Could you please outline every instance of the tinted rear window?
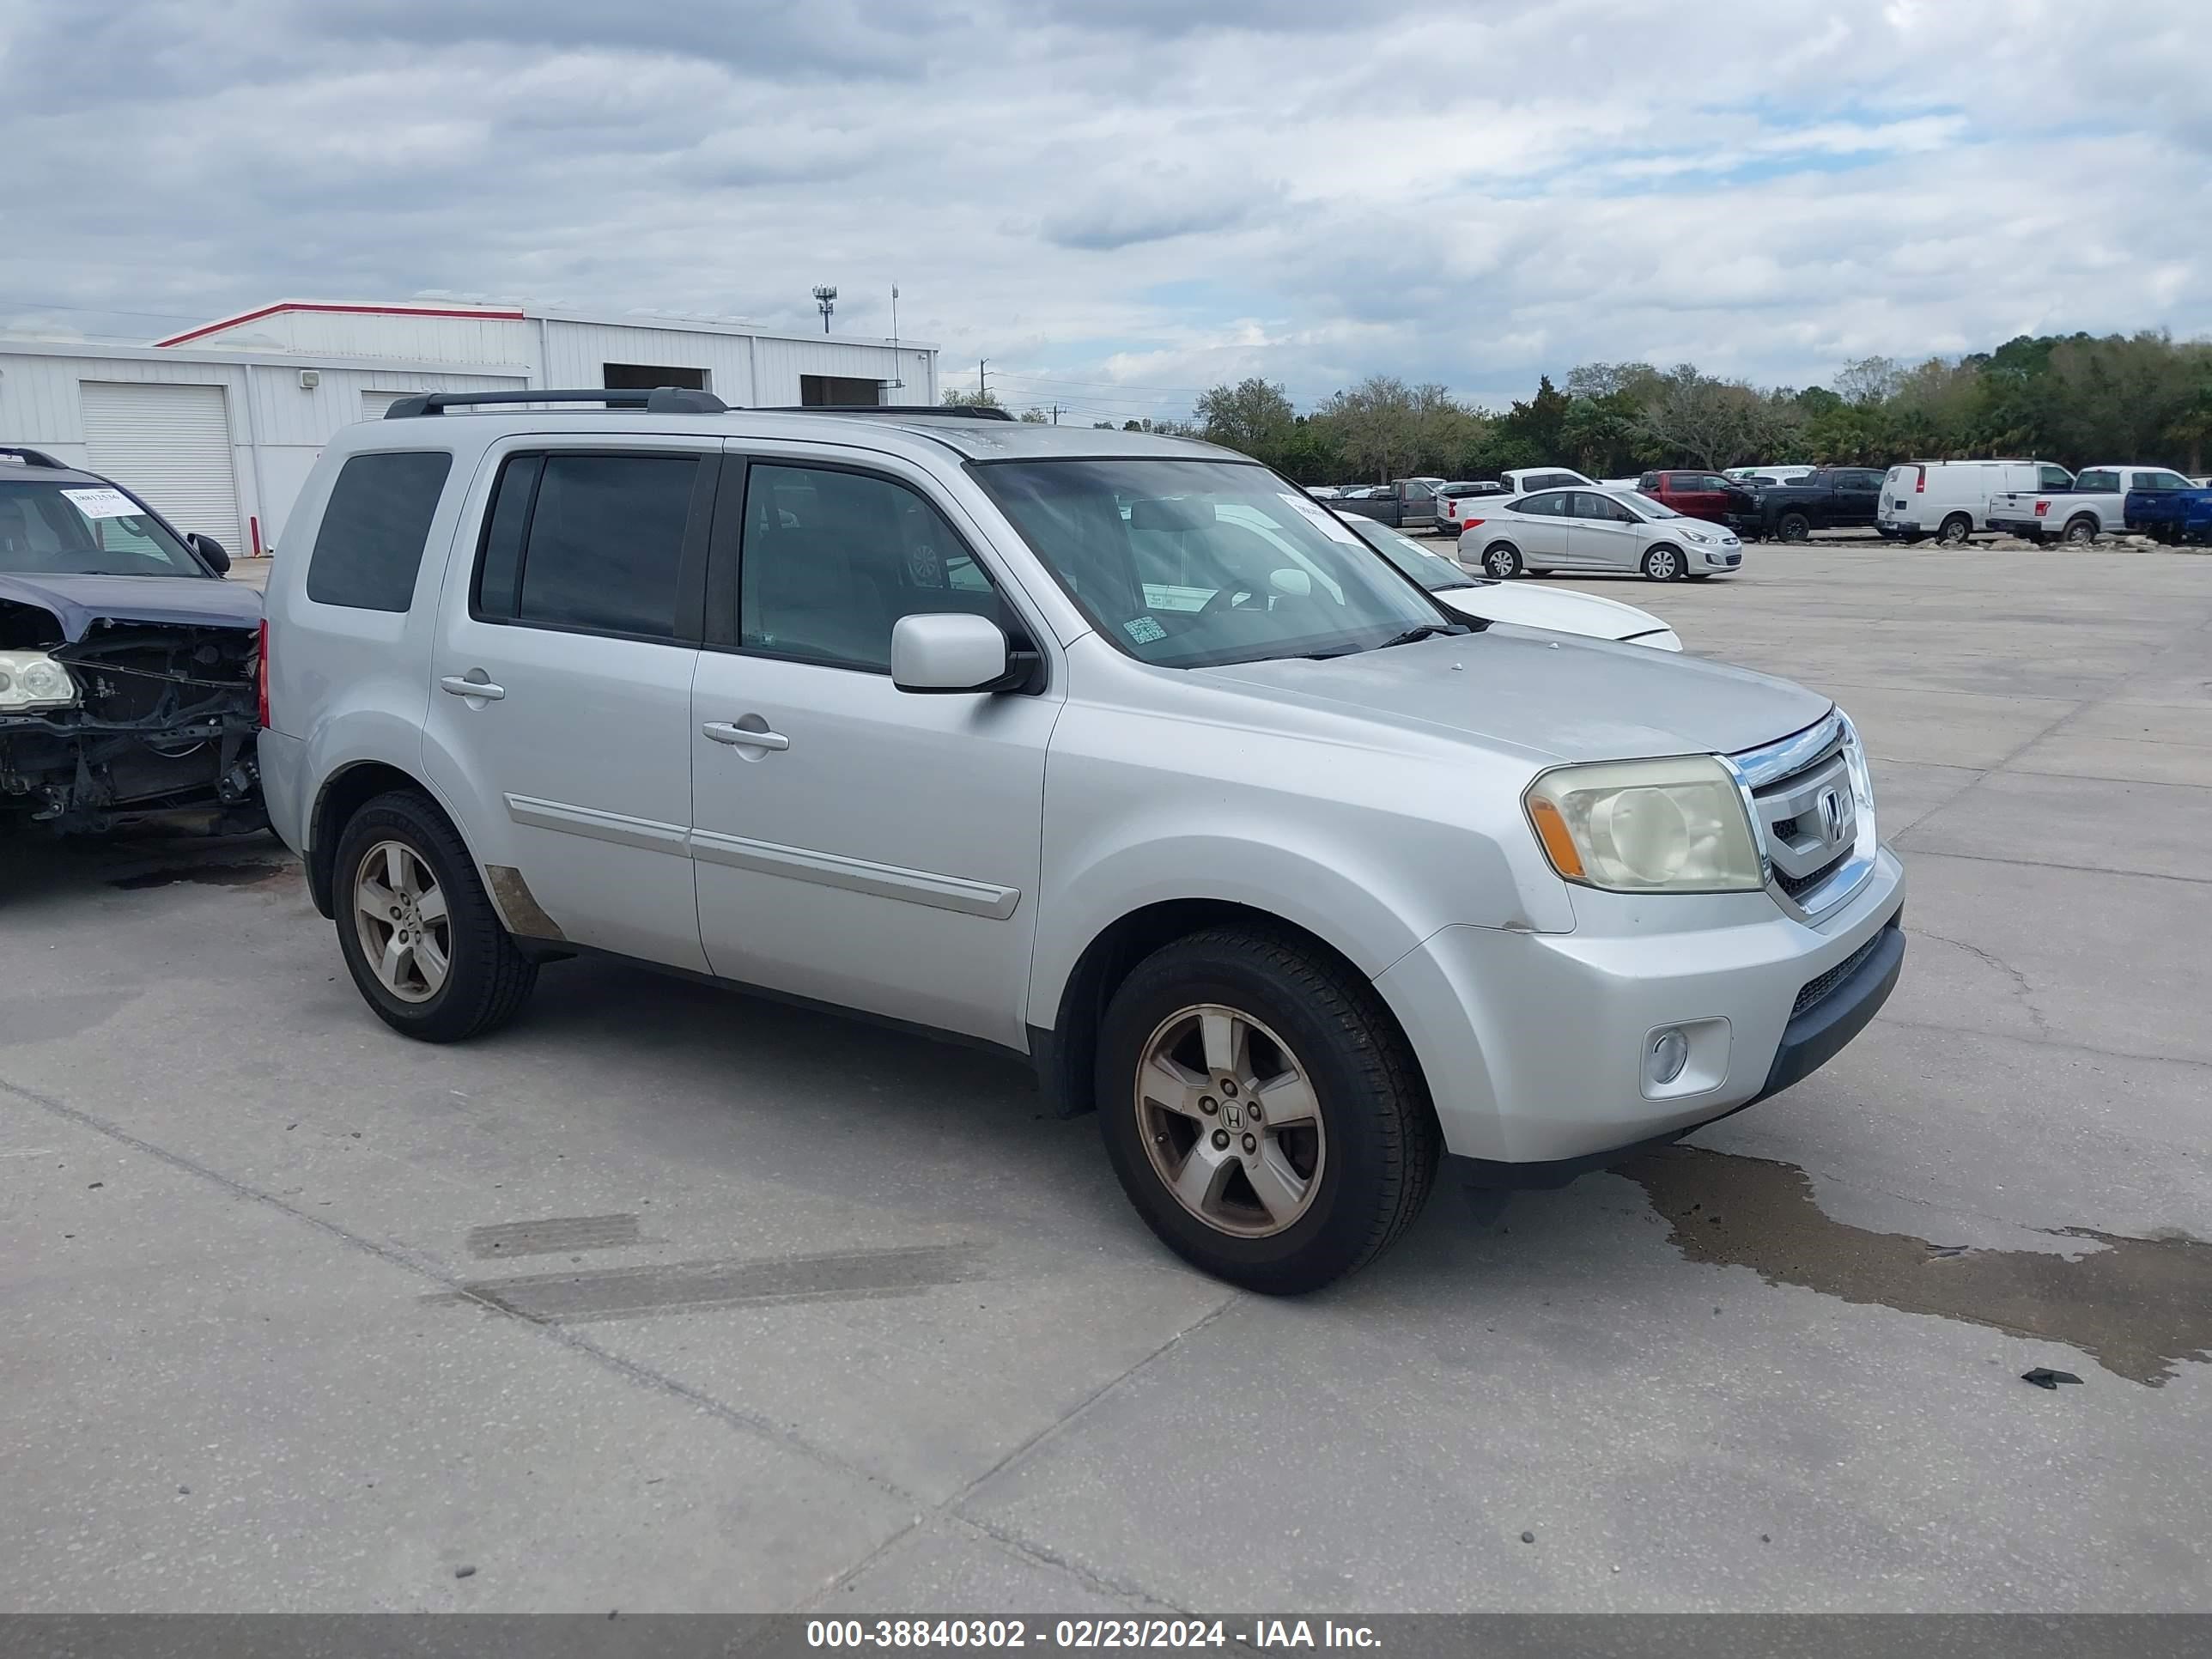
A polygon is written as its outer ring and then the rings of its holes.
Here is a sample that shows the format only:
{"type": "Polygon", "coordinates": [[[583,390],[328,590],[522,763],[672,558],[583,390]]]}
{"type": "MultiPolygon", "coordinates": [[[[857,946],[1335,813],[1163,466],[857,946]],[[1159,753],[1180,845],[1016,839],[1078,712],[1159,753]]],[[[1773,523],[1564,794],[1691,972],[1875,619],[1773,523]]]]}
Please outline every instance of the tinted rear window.
{"type": "Polygon", "coordinates": [[[485,618],[661,639],[676,637],[679,576],[700,462],[690,456],[556,453],[511,457],[502,468],[476,577],[476,614],[485,618]]]}
{"type": "Polygon", "coordinates": [[[331,605],[404,613],[410,605],[428,532],[451,466],[451,455],[441,451],[360,454],[346,461],[332,489],[312,551],[307,587],[311,600],[331,605]]]}

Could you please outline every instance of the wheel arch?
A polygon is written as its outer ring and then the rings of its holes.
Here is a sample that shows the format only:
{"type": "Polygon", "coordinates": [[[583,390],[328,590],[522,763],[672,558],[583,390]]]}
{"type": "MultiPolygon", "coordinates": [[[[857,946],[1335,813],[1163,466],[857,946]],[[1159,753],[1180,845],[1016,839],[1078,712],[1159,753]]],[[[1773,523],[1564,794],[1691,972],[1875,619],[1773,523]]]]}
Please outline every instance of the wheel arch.
{"type": "Polygon", "coordinates": [[[311,896],[319,914],[328,919],[335,915],[335,866],[337,843],[348,822],[369,799],[396,790],[420,793],[445,820],[465,848],[468,840],[434,792],[425,781],[386,761],[363,760],[341,768],[323,781],[309,813],[304,863],[311,896]]]}
{"type": "MultiPolygon", "coordinates": [[[[1029,1034],[1032,1060],[1048,1109],[1069,1117],[1092,1109],[1091,1089],[1100,1022],[1115,991],[1138,965],[1153,952],[1179,939],[1213,927],[1238,927],[1291,940],[1322,955],[1374,988],[1378,1002],[1404,1039],[1404,1026],[1373,975],[1344,951],[1310,927],[1257,904],[1218,897],[1194,896],[1152,902],[1132,909],[1100,929],[1085,945],[1060,983],[1050,1029],[1031,1025],[1029,1034]]],[[[1409,1041],[1405,1048],[1417,1073],[1420,1065],[1409,1041]]]]}

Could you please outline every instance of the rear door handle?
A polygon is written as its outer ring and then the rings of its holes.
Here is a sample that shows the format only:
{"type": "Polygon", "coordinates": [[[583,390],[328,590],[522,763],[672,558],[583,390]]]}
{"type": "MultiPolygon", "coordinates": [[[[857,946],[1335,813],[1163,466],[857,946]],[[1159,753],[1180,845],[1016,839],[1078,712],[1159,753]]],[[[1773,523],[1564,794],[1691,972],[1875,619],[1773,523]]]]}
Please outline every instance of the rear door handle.
{"type": "Polygon", "coordinates": [[[702,726],[702,734],[709,739],[726,745],[752,747],[769,750],[786,750],[790,747],[788,737],[770,731],[750,729],[731,722],[707,722],[702,726]]]}
{"type": "MultiPolygon", "coordinates": [[[[503,688],[486,678],[472,678],[466,676],[450,675],[441,678],[440,684],[444,690],[453,695],[499,701],[506,696],[503,688]]],[[[482,670],[471,671],[480,674],[482,670]]]]}

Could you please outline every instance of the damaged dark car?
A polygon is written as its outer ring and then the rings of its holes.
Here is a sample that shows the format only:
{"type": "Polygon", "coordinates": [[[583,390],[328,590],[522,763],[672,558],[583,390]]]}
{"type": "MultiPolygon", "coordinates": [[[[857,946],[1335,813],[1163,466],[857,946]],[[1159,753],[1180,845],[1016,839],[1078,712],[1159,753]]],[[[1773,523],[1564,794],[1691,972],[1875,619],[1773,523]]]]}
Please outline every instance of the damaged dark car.
{"type": "Polygon", "coordinates": [[[235,835],[265,828],[257,767],[260,595],[224,578],[229,557],[212,538],[181,534],[127,489],[34,450],[0,447],[0,832],[27,826],[63,835],[149,828],[235,835]]]}

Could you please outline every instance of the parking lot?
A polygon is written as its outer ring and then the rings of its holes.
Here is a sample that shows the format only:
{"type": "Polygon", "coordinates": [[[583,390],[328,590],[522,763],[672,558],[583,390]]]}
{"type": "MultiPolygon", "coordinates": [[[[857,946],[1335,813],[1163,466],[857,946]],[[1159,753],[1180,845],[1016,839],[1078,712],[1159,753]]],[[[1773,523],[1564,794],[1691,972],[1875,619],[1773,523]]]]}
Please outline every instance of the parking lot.
{"type": "Polygon", "coordinates": [[[0,1602],[15,1609],[1011,1610],[2212,1609],[2212,557],[1947,550],[1826,542],[1748,550],[1744,575],[1702,584],[1575,583],[1657,611],[1694,650],[1804,680],[1844,702],[1876,757],[1881,819],[1911,874],[1905,980],[1875,1026],[1822,1073],[1675,1149],[1480,1217],[1445,1189],[1402,1246],[1364,1275],[1295,1303],[1234,1293],[1182,1267],[1128,1211],[1086,1119],[1050,1119],[1014,1062],[606,964],[555,967],[517,1026],[466,1048],[411,1046],[373,1019],[276,843],[0,844],[0,1602]],[[2083,1379],[2045,1392],[2020,1379],[2039,1365],[2083,1379]]]}

